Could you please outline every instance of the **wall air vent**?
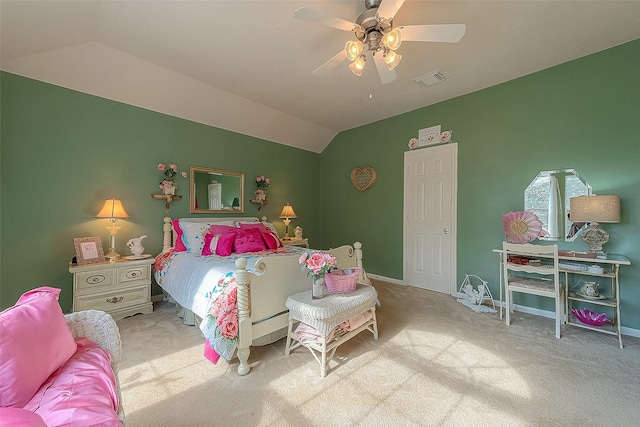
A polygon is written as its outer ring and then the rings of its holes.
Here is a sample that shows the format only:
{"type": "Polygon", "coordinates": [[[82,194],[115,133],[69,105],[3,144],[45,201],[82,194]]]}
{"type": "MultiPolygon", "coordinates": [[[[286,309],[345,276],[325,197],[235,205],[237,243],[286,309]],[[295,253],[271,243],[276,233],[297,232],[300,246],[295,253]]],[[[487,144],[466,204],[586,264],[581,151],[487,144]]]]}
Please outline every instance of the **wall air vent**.
{"type": "Polygon", "coordinates": [[[441,70],[437,69],[424,75],[414,79],[414,80],[418,85],[426,87],[440,82],[448,78],[441,70]]]}

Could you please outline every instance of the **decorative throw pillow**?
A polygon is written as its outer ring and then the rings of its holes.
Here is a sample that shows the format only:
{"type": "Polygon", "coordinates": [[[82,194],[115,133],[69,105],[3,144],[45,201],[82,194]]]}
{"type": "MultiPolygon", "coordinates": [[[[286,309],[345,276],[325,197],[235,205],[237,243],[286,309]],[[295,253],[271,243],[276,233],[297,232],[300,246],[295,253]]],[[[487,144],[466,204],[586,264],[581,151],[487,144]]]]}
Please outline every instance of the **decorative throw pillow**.
{"type": "Polygon", "coordinates": [[[230,256],[232,252],[234,243],[236,237],[236,233],[228,233],[220,236],[220,237],[216,246],[216,254],[220,256],[230,256]]]}
{"type": "Polygon", "coordinates": [[[215,234],[210,232],[205,235],[204,240],[204,244],[201,255],[205,256],[209,256],[215,254],[219,238],[220,238],[221,234],[215,234]]]}
{"type": "Polygon", "coordinates": [[[259,229],[262,232],[267,232],[268,230],[266,226],[261,222],[253,222],[249,223],[243,222],[238,222],[237,224],[240,228],[244,229],[255,228],[259,229]]]}
{"type": "Polygon", "coordinates": [[[49,287],[40,287],[22,295],[16,304],[0,313],[0,330],[2,331],[0,343],[0,407],[23,407],[33,396],[49,376],[69,359],[76,352],[76,344],[58,302],[58,296],[61,290],[49,287]]]}
{"type": "Polygon", "coordinates": [[[172,220],[174,232],[176,233],[176,236],[174,248],[174,252],[183,252],[187,250],[187,249],[183,241],[183,231],[180,226],[179,224],[180,220],[172,220]]]}
{"type": "Polygon", "coordinates": [[[209,229],[208,231],[209,233],[218,234],[226,234],[232,231],[237,230],[237,228],[233,226],[226,225],[212,224],[209,229]]]}
{"type": "Polygon", "coordinates": [[[266,247],[269,249],[276,249],[282,245],[278,238],[275,236],[269,231],[270,232],[261,232],[261,236],[264,242],[266,247]]]}
{"type": "Polygon", "coordinates": [[[237,229],[234,233],[236,236],[234,244],[234,252],[239,254],[249,252],[253,252],[264,251],[266,248],[260,232],[257,228],[246,228],[244,229],[237,229]]]}
{"type": "Polygon", "coordinates": [[[0,418],[3,427],[47,427],[43,419],[39,415],[32,411],[20,408],[16,408],[0,407],[0,418]]]}
{"type": "Polygon", "coordinates": [[[204,236],[208,231],[211,224],[204,222],[195,222],[181,221],[180,226],[183,231],[183,240],[185,244],[187,252],[193,253],[195,255],[200,255],[204,245],[204,236]]]}

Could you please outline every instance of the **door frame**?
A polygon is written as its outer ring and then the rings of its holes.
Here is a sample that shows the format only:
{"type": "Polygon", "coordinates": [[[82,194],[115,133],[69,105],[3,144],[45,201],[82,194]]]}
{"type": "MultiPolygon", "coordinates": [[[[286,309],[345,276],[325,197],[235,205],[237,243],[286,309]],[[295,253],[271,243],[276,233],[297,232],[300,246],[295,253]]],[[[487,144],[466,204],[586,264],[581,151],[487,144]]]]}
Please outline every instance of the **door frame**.
{"type": "Polygon", "coordinates": [[[440,149],[445,148],[450,150],[452,155],[451,174],[452,186],[451,209],[452,215],[450,229],[451,240],[450,251],[449,255],[451,260],[451,265],[449,290],[449,294],[456,297],[458,293],[457,284],[457,206],[458,184],[458,143],[451,143],[432,147],[428,147],[417,150],[406,151],[404,155],[403,210],[403,284],[408,285],[406,280],[408,263],[407,256],[408,251],[407,224],[407,219],[408,211],[407,207],[408,195],[408,175],[407,160],[414,152],[436,148],[440,149]]]}

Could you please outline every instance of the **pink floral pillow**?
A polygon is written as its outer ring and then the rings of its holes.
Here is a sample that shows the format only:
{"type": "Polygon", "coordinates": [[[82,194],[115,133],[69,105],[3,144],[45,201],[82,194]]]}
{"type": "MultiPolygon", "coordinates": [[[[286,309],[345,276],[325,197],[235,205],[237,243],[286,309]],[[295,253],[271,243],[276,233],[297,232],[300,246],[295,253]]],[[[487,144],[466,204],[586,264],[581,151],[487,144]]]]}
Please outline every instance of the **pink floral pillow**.
{"type": "Polygon", "coordinates": [[[49,376],[69,359],[75,352],[77,347],[58,302],[58,296],[61,290],[49,287],[40,287],[22,295],[16,304],[0,313],[0,329],[2,335],[0,345],[0,407],[23,407],[33,396],[49,376]]]}
{"type": "Polygon", "coordinates": [[[216,247],[216,254],[220,256],[230,256],[233,250],[234,242],[236,237],[236,233],[228,233],[226,234],[222,234],[218,240],[216,247]]]}
{"type": "Polygon", "coordinates": [[[176,233],[176,237],[174,249],[174,252],[183,252],[187,251],[187,249],[183,241],[183,231],[180,226],[179,224],[179,220],[172,220],[174,232],[176,233]]]}
{"type": "Polygon", "coordinates": [[[238,224],[239,227],[244,229],[255,228],[259,229],[262,232],[267,232],[268,230],[266,226],[261,222],[248,223],[240,222],[238,224]]]}
{"type": "Polygon", "coordinates": [[[208,232],[214,234],[220,234],[220,235],[229,233],[229,232],[237,230],[237,228],[233,226],[224,225],[212,224],[209,229],[208,232]]]}
{"type": "Polygon", "coordinates": [[[242,228],[236,230],[234,233],[236,236],[234,244],[234,252],[239,254],[249,252],[265,251],[266,247],[261,235],[260,230],[256,228],[242,228]]]}

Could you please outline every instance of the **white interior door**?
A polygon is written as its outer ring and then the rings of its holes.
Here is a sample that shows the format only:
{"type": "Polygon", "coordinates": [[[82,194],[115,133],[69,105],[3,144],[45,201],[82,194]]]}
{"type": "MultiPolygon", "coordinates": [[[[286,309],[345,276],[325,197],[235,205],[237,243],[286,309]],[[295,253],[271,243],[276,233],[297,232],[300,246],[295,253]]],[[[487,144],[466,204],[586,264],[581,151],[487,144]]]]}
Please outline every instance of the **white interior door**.
{"type": "Polygon", "coordinates": [[[454,143],[405,152],[404,209],[404,282],[409,285],[453,295],[456,293],[456,219],[457,193],[457,144],[454,143]]]}

